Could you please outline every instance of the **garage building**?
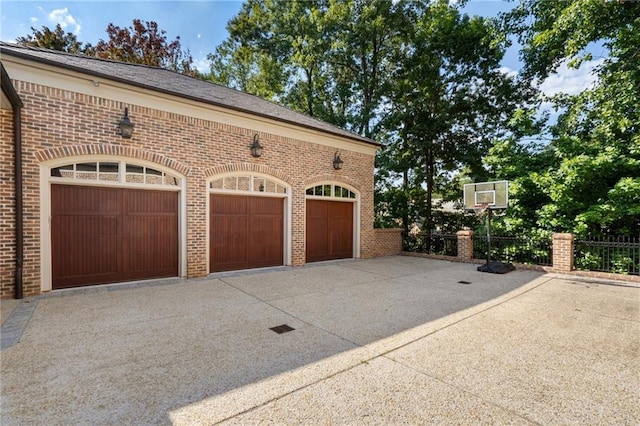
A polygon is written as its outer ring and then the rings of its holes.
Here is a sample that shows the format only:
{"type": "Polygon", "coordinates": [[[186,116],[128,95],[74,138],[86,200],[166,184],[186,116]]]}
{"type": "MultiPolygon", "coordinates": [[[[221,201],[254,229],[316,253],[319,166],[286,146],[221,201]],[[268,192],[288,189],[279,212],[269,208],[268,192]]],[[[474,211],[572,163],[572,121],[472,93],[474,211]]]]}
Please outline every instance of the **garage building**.
{"type": "Polygon", "coordinates": [[[256,97],[168,70],[3,43],[0,47],[2,70],[2,99],[0,117],[3,184],[0,190],[2,297],[21,297],[65,288],[171,277],[201,277],[215,272],[277,266],[298,266],[309,262],[375,256],[373,223],[373,177],[375,152],[380,146],[371,140],[256,97]]]}

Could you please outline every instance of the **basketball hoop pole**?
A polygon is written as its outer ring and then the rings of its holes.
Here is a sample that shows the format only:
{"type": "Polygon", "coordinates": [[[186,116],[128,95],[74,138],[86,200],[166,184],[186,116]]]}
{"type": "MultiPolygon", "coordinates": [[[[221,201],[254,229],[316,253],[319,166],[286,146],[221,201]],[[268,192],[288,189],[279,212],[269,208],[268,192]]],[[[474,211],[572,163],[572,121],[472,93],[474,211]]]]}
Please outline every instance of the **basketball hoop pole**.
{"type": "Polygon", "coordinates": [[[491,230],[490,232],[491,220],[492,210],[491,208],[487,208],[487,220],[486,224],[487,246],[487,268],[489,267],[491,260],[491,230]]]}

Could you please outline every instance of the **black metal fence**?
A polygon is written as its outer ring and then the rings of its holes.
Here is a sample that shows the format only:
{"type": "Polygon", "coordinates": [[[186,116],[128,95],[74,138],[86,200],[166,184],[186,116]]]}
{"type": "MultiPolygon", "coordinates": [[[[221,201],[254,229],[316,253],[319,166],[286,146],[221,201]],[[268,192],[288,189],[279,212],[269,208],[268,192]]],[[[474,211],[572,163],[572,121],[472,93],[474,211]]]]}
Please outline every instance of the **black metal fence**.
{"type": "MultiPolygon", "coordinates": [[[[633,275],[640,275],[640,237],[619,236],[613,237],[578,239],[574,240],[574,265],[577,270],[593,271],[633,275]]],[[[507,236],[491,235],[491,259],[499,261],[534,265],[553,266],[553,244],[551,234],[528,236],[507,236]]],[[[456,234],[435,234],[417,233],[403,236],[403,249],[407,251],[439,255],[458,256],[458,241],[456,234]]],[[[473,238],[473,258],[478,259],[486,259],[487,253],[487,236],[475,234],[473,238]]]]}
{"type": "MultiPolygon", "coordinates": [[[[546,266],[552,266],[552,241],[551,236],[522,237],[504,236],[497,236],[491,235],[491,259],[504,262],[510,262],[546,266]]],[[[473,235],[474,249],[473,257],[479,259],[486,259],[487,253],[487,235],[473,235]]]]}
{"type": "Polygon", "coordinates": [[[458,247],[457,240],[457,235],[453,234],[437,234],[420,233],[416,234],[403,235],[403,249],[406,251],[431,254],[453,256],[457,256],[458,247]]]}
{"type": "Polygon", "coordinates": [[[600,238],[578,239],[574,241],[574,260],[575,268],[581,270],[595,271],[634,275],[640,275],[640,237],[619,236],[615,237],[606,237],[600,238]]]}

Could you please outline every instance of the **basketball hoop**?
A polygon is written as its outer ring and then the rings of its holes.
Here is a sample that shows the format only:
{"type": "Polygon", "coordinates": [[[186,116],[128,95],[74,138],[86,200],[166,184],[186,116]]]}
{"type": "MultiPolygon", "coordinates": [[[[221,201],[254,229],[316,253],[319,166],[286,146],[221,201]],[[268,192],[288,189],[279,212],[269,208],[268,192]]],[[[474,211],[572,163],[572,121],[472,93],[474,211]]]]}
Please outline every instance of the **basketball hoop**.
{"type": "Polygon", "coordinates": [[[491,220],[493,215],[504,215],[508,205],[508,181],[495,181],[493,182],[485,182],[465,184],[463,188],[463,195],[464,207],[466,211],[474,211],[478,219],[486,214],[487,260],[485,265],[478,267],[478,271],[496,273],[504,273],[513,270],[513,265],[504,263],[491,261],[491,220]]]}
{"type": "Polygon", "coordinates": [[[475,213],[477,217],[481,217],[487,210],[489,208],[489,204],[487,203],[482,203],[484,204],[480,204],[474,205],[474,207],[475,213]]]}

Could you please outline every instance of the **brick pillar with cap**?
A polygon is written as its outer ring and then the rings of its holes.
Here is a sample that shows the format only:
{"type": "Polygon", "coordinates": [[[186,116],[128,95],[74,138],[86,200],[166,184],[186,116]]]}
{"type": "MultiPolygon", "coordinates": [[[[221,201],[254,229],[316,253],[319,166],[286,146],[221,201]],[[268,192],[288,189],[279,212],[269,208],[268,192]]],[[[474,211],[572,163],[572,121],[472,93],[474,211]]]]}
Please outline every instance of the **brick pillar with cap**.
{"type": "Polygon", "coordinates": [[[553,269],[559,272],[569,272],[573,270],[574,262],[574,235],[569,233],[553,233],[553,244],[552,248],[553,256],[553,269]]]}
{"type": "Polygon", "coordinates": [[[462,230],[457,232],[457,241],[458,245],[457,252],[457,256],[460,261],[468,261],[473,259],[473,238],[474,232],[471,230],[462,230]]]}

